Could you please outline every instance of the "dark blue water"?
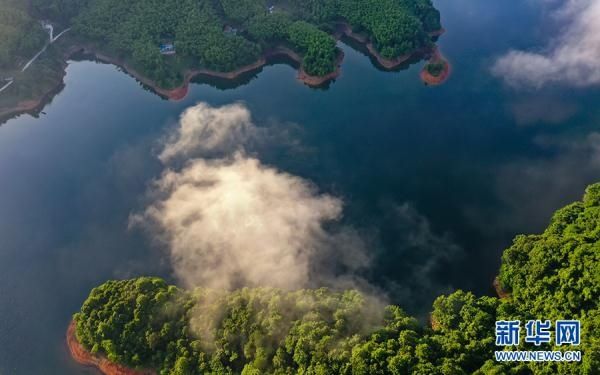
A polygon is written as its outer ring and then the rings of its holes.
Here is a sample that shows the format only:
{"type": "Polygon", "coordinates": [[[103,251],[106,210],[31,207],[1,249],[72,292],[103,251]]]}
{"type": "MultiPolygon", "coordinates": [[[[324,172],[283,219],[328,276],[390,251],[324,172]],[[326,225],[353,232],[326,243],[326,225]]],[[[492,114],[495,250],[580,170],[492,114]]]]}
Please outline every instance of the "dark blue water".
{"type": "Polygon", "coordinates": [[[150,245],[142,232],[127,229],[129,215],[143,207],[143,197],[150,181],[163,170],[156,158],[156,142],[175,122],[184,109],[201,101],[216,106],[243,100],[260,126],[289,130],[297,147],[275,146],[260,151],[261,162],[314,182],[318,189],[344,199],[344,222],[367,236],[376,262],[365,276],[388,292],[392,300],[417,314],[427,311],[435,295],[458,287],[486,295],[499,265],[499,256],[516,234],[541,231],[555,209],[579,197],[586,185],[600,179],[599,90],[552,88],[541,91],[514,91],[488,72],[495,58],[510,49],[544,45],[551,27],[534,5],[524,1],[460,0],[437,2],[447,31],[438,44],[453,66],[453,76],[443,87],[425,87],[418,78],[422,63],[392,74],[375,70],[368,57],[347,47],[342,76],[326,90],[311,90],[296,82],[293,68],[283,65],[269,66],[246,86],[225,90],[197,83],[183,102],[167,102],[144,90],[134,80],[111,66],[88,62],[72,62],[67,69],[66,89],[53,100],[39,120],[25,115],[0,127],[0,374],[74,374],[90,372],[70,362],[64,343],[64,332],[72,313],[77,310],[91,288],[106,280],[152,274],[169,277],[171,268],[159,249],[150,245]]]}

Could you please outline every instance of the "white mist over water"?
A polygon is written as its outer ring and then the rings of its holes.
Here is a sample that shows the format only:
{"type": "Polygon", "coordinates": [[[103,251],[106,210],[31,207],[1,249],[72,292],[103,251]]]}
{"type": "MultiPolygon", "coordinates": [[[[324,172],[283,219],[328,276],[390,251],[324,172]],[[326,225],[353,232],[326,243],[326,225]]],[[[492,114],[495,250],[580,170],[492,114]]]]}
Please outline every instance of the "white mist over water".
{"type": "MultiPolygon", "coordinates": [[[[342,216],[342,199],[321,193],[308,181],[262,164],[258,159],[248,156],[244,149],[245,142],[260,133],[252,122],[250,113],[243,105],[237,104],[213,108],[203,103],[184,111],[178,126],[167,139],[159,156],[165,167],[164,174],[153,184],[150,194],[154,200],[142,213],[132,216],[131,223],[143,225],[167,245],[175,274],[187,287],[199,286],[228,289],[244,286],[270,286],[288,289],[294,289],[309,286],[314,272],[323,268],[316,264],[336,256],[335,263],[351,273],[368,265],[369,260],[361,240],[350,227],[335,231],[325,229],[326,224],[337,222],[342,216]],[[344,252],[342,258],[335,252],[342,248],[344,252]],[[177,162],[184,163],[181,168],[174,166],[177,162]],[[218,156],[212,159],[205,155],[218,156]]],[[[320,280],[335,280],[327,271],[314,276],[320,280]]]]}
{"type": "Polygon", "coordinates": [[[557,83],[580,87],[600,84],[600,20],[600,0],[565,0],[553,14],[560,21],[565,24],[564,29],[559,31],[558,35],[551,40],[545,51],[535,52],[512,50],[497,60],[492,69],[494,74],[504,79],[507,84],[516,87],[525,87],[540,88],[551,83],[557,83]]]}

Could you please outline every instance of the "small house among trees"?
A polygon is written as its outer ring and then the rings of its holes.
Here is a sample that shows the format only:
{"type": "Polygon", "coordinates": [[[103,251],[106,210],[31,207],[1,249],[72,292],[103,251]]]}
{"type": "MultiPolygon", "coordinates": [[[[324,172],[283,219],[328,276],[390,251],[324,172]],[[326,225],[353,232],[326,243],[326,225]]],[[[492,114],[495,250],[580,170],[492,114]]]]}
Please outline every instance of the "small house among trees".
{"type": "Polygon", "coordinates": [[[171,43],[160,44],[160,53],[163,55],[174,55],[176,54],[176,50],[174,45],[175,44],[171,43]]]}

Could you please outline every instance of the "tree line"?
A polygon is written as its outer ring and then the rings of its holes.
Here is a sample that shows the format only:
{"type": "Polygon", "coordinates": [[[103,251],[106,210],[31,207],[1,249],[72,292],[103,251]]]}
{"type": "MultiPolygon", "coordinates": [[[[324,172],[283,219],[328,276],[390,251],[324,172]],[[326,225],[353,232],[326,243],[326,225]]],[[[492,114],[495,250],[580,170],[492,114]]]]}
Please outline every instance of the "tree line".
{"type": "MultiPolygon", "coordinates": [[[[143,278],[121,281],[110,281],[94,289],[75,317],[77,338],[90,352],[106,355],[110,360],[133,367],[157,369],[161,375],[198,374],[351,374],[356,375],[445,374],[595,374],[600,367],[600,190],[600,183],[588,187],[584,199],[557,211],[543,234],[517,236],[512,246],[504,252],[499,277],[506,298],[478,297],[469,292],[459,291],[440,297],[434,302],[429,325],[424,325],[408,315],[398,306],[380,306],[367,296],[352,290],[340,292],[324,289],[289,291],[266,288],[219,291],[200,288],[188,292],[157,278],[143,278]],[[580,319],[582,329],[580,346],[566,349],[583,351],[582,363],[502,363],[494,361],[495,341],[495,321],[516,319],[580,319]]],[[[518,350],[563,350],[552,343],[537,347],[521,340],[518,350]]]]}
{"type": "Polygon", "coordinates": [[[285,45],[302,56],[304,70],[311,75],[322,76],[332,72],[339,52],[332,34],[336,22],[346,20],[357,32],[366,33],[383,57],[393,58],[431,44],[427,32],[440,28],[439,13],[428,0],[289,0],[133,0],[125,2],[117,0],[31,0],[35,13],[62,23],[74,25],[73,32],[83,40],[126,60],[138,70],[164,87],[178,86],[182,79],[182,71],[188,68],[201,67],[224,72],[234,70],[257,60],[265,51],[278,45],[285,45]],[[164,56],[160,54],[159,45],[172,42],[176,46],[176,56],[164,56]]]}
{"type": "MultiPolygon", "coordinates": [[[[27,7],[27,3],[20,0],[0,0],[0,69],[5,70],[10,70],[15,69],[28,60],[43,47],[48,38],[40,23],[35,20],[30,14],[27,7]]],[[[6,78],[0,74],[0,79],[6,78]]],[[[4,84],[0,81],[0,87],[4,84]]]]}

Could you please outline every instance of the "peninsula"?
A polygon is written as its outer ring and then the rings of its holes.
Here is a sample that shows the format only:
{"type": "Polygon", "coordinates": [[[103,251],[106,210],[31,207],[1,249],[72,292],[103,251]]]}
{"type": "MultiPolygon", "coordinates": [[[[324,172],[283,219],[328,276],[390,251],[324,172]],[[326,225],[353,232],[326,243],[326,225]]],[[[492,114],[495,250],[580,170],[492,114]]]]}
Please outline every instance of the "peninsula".
{"type": "Polygon", "coordinates": [[[344,34],[364,45],[372,56],[386,69],[393,69],[412,57],[434,50],[433,38],[441,34],[440,15],[429,0],[255,0],[136,0],[125,2],[117,0],[0,0],[0,9],[19,13],[21,22],[15,22],[11,32],[0,29],[0,38],[7,46],[8,56],[0,57],[0,78],[11,84],[0,93],[0,118],[41,107],[61,87],[64,74],[65,61],[78,52],[85,52],[102,61],[115,64],[163,97],[176,100],[186,96],[188,84],[196,77],[203,75],[235,80],[242,75],[257,71],[276,57],[284,56],[298,68],[298,80],[310,86],[320,86],[338,77],[343,54],[335,42],[344,34]],[[61,31],[70,31],[50,47],[45,40],[45,30],[50,25],[61,31]],[[19,71],[35,53],[43,48],[44,56],[33,64],[38,72],[27,74],[19,71]]]}
{"type": "Polygon", "coordinates": [[[598,252],[600,241],[600,184],[589,186],[583,199],[558,210],[543,234],[517,236],[512,246],[504,251],[500,273],[495,282],[501,298],[486,296],[480,297],[461,291],[439,297],[434,303],[428,326],[402,312],[400,307],[379,305],[375,299],[353,290],[339,292],[323,289],[288,291],[266,288],[220,291],[201,288],[189,291],[167,284],[161,279],[148,277],[121,281],[110,281],[94,289],[69,327],[67,337],[71,354],[80,363],[96,366],[107,375],[178,374],[357,374],[361,375],[382,374],[591,374],[600,367],[597,338],[600,325],[600,280],[598,276],[598,252]],[[507,319],[523,321],[537,317],[559,319],[565,318],[581,320],[582,337],[589,337],[576,346],[555,346],[553,342],[540,347],[525,343],[524,350],[581,350],[582,362],[568,365],[560,362],[548,363],[542,368],[539,363],[495,362],[494,322],[507,319]]]}

